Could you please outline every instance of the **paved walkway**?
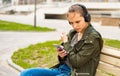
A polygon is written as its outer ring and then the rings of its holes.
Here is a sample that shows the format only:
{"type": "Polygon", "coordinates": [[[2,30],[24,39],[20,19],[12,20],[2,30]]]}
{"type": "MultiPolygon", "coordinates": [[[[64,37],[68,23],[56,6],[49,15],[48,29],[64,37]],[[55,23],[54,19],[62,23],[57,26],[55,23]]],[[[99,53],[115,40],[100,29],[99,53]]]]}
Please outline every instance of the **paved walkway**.
{"type": "MultiPolygon", "coordinates": [[[[10,57],[13,52],[19,48],[23,48],[29,46],[27,45],[34,44],[39,42],[43,42],[47,40],[58,40],[60,37],[61,32],[63,31],[68,32],[68,31],[71,27],[66,20],[42,20],[38,22],[38,26],[39,25],[43,27],[48,27],[55,28],[58,30],[55,32],[44,33],[38,32],[6,32],[0,31],[0,76],[19,76],[19,72],[16,70],[12,68],[8,65],[6,60],[10,57]]],[[[100,23],[93,23],[94,27],[101,33],[104,38],[116,39],[120,40],[120,28],[116,27],[113,27],[101,26],[100,23]]],[[[14,22],[18,22],[25,23],[33,24],[31,22],[29,23],[29,20],[22,22],[21,21],[21,20],[16,18],[15,20],[13,19],[14,22]]],[[[9,16],[0,16],[0,19],[9,20],[7,21],[11,20],[12,22],[12,18],[9,17],[9,16]]],[[[23,19],[24,21],[24,18],[23,19]]]]}
{"type": "Polygon", "coordinates": [[[11,56],[11,54],[19,48],[23,48],[29,46],[30,44],[34,44],[39,42],[43,42],[47,40],[57,40],[60,38],[56,36],[58,36],[57,34],[59,33],[50,32],[49,34],[47,33],[41,33],[33,32],[35,33],[29,32],[31,33],[27,32],[0,32],[0,69],[1,67],[0,72],[0,76],[9,76],[7,75],[12,76],[18,76],[19,72],[14,70],[13,68],[9,67],[7,63],[7,61],[6,63],[7,59],[11,56]],[[9,68],[10,68],[12,69],[10,70],[9,68]]]}

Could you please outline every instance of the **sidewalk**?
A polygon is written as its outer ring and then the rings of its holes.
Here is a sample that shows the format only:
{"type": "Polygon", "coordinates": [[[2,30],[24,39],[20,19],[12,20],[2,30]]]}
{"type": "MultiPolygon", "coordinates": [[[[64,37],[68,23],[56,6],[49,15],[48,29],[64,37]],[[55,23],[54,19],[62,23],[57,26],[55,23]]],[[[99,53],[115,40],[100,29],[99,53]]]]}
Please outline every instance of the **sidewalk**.
{"type": "Polygon", "coordinates": [[[18,50],[20,48],[24,48],[30,45],[31,44],[35,44],[39,42],[42,42],[52,40],[57,40],[61,37],[57,36],[59,35],[59,32],[48,32],[50,33],[44,32],[46,33],[42,32],[43,33],[39,32],[4,32],[0,31],[0,69],[1,67],[0,72],[0,76],[19,76],[19,71],[23,70],[22,68],[12,62],[11,57],[13,53],[14,52],[18,50]],[[16,69],[14,69],[9,66],[8,65],[8,64],[15,68],[16,69]],[[14,70],[17,69],[16,71],[14,70]],[[3,64],[5,65],[2,65],[3,64]],[[9,69],[10,68],[12,69],[9,69]]]}

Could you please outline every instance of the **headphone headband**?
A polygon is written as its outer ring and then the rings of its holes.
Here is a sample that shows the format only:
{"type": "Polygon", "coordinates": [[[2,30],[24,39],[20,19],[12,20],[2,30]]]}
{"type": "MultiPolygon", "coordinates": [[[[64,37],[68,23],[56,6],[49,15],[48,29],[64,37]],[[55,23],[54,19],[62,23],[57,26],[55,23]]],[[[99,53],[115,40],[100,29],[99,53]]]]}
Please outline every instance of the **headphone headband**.
{"type": "Polygon", "coordinates": [[[83,15],[85,19],[86,22],[90,22],[91,21],[91,17],[87,10],[87,8],[83,5],[79,4],[75,4],[77,5],[83,9],[83,15]]]}

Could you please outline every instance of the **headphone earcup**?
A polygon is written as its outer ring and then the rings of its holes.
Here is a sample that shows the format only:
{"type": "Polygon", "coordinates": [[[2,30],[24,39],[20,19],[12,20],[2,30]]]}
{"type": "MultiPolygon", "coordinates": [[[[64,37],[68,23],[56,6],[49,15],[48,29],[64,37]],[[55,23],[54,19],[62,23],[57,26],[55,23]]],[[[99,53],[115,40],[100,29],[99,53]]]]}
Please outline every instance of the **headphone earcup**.
{"type": "Polygon", "coordinates": [[[85,18],[85,22],[90,22],[91,21],[91,17],[90,14],[87,14],[83,17],[85,18]]]}

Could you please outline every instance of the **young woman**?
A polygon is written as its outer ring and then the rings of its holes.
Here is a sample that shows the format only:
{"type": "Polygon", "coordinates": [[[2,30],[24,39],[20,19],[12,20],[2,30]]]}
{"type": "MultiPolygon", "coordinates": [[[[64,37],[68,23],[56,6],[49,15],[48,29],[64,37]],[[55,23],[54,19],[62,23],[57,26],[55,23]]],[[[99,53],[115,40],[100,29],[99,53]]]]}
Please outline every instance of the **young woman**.
{"type": "Polygon", "coordinates": [[[65,48],[61,51],[59,51],[59,48],[57,49],[59,62],[60,62],[59,65],[49,69],[41,68],[36,68],[28,69],[22,72],[20,76],[95,76],[96,69],[98,65],[100,57],[100,53],[103,46],[103,41],[101,36],[93,27],[90,22],[91,19],[90,15],[87,10],[85,6],[83,5],[77,4],[73,4],[69,9],[67,13],[67,18],[69,23],[73,28],[67,35],[64,33],[63,32],[61,38],[62,46],[65,48]]]}

